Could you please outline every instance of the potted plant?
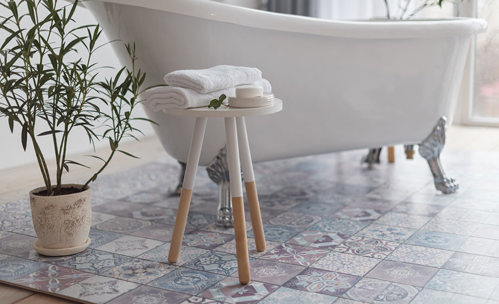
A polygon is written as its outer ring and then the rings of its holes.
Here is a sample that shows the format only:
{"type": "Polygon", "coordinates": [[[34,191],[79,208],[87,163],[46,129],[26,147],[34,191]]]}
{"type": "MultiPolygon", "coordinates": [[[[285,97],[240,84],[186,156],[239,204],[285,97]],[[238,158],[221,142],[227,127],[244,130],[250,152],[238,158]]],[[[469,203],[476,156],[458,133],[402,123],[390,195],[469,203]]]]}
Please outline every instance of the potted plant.
{"type": "Polygon", "coordinates": [[[411,0],[398,0],[398,12],[395,16],[391,13],[390,0],[383,0],[386,11],[386,19],[391,20],[406,20],[410,19],[415,16],[422,11],[427,8],[437,6],[441,8],[446,2],[455,3],[463,0],[425,0],[421,1],[411,0]]]}
{"type": "Polygon", "coordinates": [[[31,144],[45,185],[30,192],[30,200],[34,227],[38,238],[33,247],[40,253],[46,255],[67,255],[83,251],[90,243],[88,236],[91,223],[91,191],[89,186],[106,167],[117,152],[136,157],[118,148],[125,137],[134,137],[135,132],[141,132],[132,125],[137,120],[148,120],[132,115],[140,102],[138,98],[146,74],[135,68],[135,45],[125,45],[131,60],[130,69],[124,67],[105,80],[99,80],[98,74],[101,69],[94,61],[93,56],[100,46],[98,42],[102,31],[99,25],[77,25],[73,17],[79,1],[64,5],[57,0],[17,0],[0,3],[10,14],[0,19],[0,34],[7,38],[0,45],[0,117],[5,117],[10,130],[20,129],[20,140],[24,150],[31,144]],[[102,166],[81,185],[63,184],[63,171],[68,171],[72,165],[87,166],[67,158],[68,141],[78,128],[83,130],[88,138],[89,144],[93,146],[96,141],[104,140],[109,142],[110,152],[107,158],[92,156],[102,161],[102,166]],[[44,150],[39,142],[42,138],[50,140],[52,149],[44,150]],[[47,163],[49,155],[54,156],[56,165],[52,173],[47,163]]]}

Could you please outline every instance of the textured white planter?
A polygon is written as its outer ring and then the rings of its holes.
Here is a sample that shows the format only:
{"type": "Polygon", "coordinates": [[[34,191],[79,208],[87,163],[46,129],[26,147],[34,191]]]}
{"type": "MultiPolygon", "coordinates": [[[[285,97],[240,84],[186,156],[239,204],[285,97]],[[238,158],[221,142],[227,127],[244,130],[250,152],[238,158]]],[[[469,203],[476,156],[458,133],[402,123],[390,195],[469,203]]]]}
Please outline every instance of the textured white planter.
{"type": "MultiPolygon", "coordinates": [[[[55,196],[42,196],[33,194],[40,192],[46,188],[42,187],[30,191],[30,202],[34,227],[36,233],[38,238],[32,246],[38,253],[49,256],[58,256],[74,254],[82,251],[86,249],[90,243],[89,234],[91,223],[91,192],[90,188],[78,193],[55,196]]],[[[62,187],[81,187],[81,185],[75,185],[69,184],[62,187]]]]}

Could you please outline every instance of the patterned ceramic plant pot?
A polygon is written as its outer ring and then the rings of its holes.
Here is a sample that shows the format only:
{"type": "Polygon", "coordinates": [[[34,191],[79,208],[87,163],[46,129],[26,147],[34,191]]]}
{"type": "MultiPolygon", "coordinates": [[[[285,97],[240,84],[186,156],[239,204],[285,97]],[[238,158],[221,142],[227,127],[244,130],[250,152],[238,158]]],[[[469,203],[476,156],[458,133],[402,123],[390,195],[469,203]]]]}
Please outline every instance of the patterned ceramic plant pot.
{"type": "MultiPolygon", "coordinates": [[[[45,187],[33,189],[30,193],[30,202],[34,227],[36,233],[38,238],[32,246],[38,253],[49,256],[58,256],[74,254],[82,251],[86,249],[90,243],[89,234],[91,223],[91,191],[88,186],[84,191],[76,193],[54,196],[50,196],[36,195],[45,189],[45,187]]],[[[81,185],[76,185],[68,184],[62,186],[66,188],[76,187],[81,188],[81,185]]]]}

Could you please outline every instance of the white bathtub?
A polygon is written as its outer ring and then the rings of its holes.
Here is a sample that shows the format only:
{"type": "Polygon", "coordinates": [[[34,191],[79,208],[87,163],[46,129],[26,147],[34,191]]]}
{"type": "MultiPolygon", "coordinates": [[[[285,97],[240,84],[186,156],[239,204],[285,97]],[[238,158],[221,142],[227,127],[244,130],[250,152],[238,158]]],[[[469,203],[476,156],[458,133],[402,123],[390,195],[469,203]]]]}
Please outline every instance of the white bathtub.
{"type": "MultiPolygon", "coordinates": [[[[219,64],[229,64],[259,67],[272,83],[274,94],[284,101],[284,110],[281,114],[247,119],[253,159],[259,161],[386,145],[420,143],[431,133],[439,118],[445,116],[451,120],[472,35],[485,30],[486,22],[476,19],[462,19],[435,21],[375,22],[343,22],[271,13],[202,0],[99,0],[84,3],[95,15],[110,38],[136,42],[142,68],[147,72],[148,84],[162,83],[163,74],[177,69],[204,68],[219,64]]],[[[160,124],[156,131],[166,151],[175,158],[185,163],[193,127],[193,121],[148,111],[150,118],[160,124]]],[[[225,144],[222,121],[211,120],[208,124],[200,165],[207,165],[225,144]]],[[[123,63],[127,61],[126,53],[120,48],[117,52],[123,63]]]]}

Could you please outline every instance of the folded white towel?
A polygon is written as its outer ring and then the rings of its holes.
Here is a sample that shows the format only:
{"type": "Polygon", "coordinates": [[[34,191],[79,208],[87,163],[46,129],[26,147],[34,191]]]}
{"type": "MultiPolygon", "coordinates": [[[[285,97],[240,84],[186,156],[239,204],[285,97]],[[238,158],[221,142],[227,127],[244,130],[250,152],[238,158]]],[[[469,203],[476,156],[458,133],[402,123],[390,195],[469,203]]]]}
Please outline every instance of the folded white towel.
{"type": "Polygon", "coordinates": [[[186,88],[194,90],[200,93],[208,93],[233,87],[244,84],[250,84],[262,79],[262,72],[256,68],[236,66],[226,65],[218,65],[208,69],[192,70],[178,70],[165,75],[164,78],[165,83],[171,86],[186,88]]]}
{"type": "MultiPolygon", "coordinates": [[[[235,88],[231,88],[217,91],[205,94],[202,94],[190,89],[168,86],[163,86],[161,87],[155,87],[143,92],[141,97],[145,106],[156,112],[173,108],[191,108],[208,106],[211,100],[218,99],[224,93],[227,97],[231,96],[235,96],[235,88]]],[[[268,94],[272,93],[272,88],[270,82],[265,79],[261,79],[261,80],[253,83],[252,85],[261,86],[264,90],[264,94],[268,94]]]]}

